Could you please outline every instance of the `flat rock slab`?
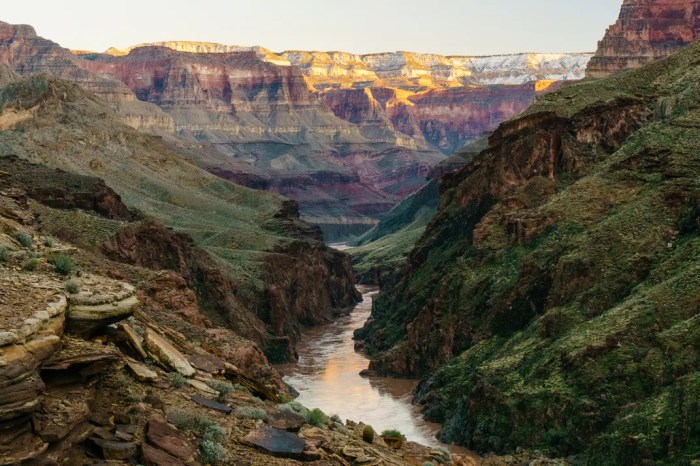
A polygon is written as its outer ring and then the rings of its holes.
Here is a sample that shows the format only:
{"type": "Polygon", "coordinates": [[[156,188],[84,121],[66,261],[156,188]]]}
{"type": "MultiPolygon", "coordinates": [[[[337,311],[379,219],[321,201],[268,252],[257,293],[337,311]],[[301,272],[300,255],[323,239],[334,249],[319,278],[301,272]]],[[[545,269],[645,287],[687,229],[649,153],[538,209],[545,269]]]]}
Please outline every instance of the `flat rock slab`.
{"type": "Polygon", "coordinates": [[[145,365],[134,361],[127,361],[127,365],[130,370],[137,380],[144,382],[156,382],[159,378],[158,373],[145,365]]]}
{"type": "Polygon", "coordinates": [[[91,442],[96,448],[96,449],[105,460],[126,460],[134,458],[138,451],[138,447],[135,443],[112,441],[91,438],[91,442]]]}
{"type": "Polygon", "coordinates": [[[145,466],[185,466],[185,463],[164,451],[144,443],[142,446],[142,454],[145,466]]]}
{"type": "Polygon", "coordinates": [[[189,441],[186,436],[168,425],[163,420],[156,416],[151,416],[148,421],[147,439],[150,444],[185,463],[190,463],[194,461],[195,453],[195,449],[189,441]]]}
{"type": "Polygon", "coordinates": [[[267,422],[270,426],[274,428],[291,432],[297,432],[302,428],[305,423],[305,419],[301,416],[297,414],[286,411],[282,411],[268,417],[267,422]]]}
{"type": "Polygon", "coordinates": [[[300,458],[306,446],[305,442],[296,434],[269,427],[263,427],[259,429],[251,432],[241,439],[242,443],[255,447],[269,454],[280,457],[296,458],[300,458]]]}
{"type": "Polygon", "coordinates": [[[144,341],[146,349],[158,360],[172,369],[187,377],[191,377],[195,374],[195,370],[189,363],[183,354],[179,351],[169,342],[151,329],[147,329],[144,341]]]}
{"type": "Polygon", "coordinates": [[[201,405],[214,410],[221,412],[225,414],[229,414],[232,412],[232,408],[229,406],[210,399],[195,395],[191,396],[191,400],[201,405]]]}
{"type": "Polygon", "coordinates": [[[213,374],[218,374],[224,372],[225,368],[224,362],[219,358],[213,355],[205,355],[195,354],[188,357],[189,363],[195,368],[201,371],[213,374]]]}

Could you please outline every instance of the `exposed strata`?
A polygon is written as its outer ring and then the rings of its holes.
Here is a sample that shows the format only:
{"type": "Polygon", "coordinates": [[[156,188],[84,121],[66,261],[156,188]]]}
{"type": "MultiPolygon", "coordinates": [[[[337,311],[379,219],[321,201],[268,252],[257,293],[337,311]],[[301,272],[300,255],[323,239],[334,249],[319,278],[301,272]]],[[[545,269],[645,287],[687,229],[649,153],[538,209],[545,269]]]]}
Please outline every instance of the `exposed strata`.
{"type": "Polygon", "coordinates": [[[604,77],[625,69],[637,68],[652,61],[667,57],[700,37],[700,0],[624,0],[618,21],[608,28],[604,37],[599,43],[597,51],[589,63],[585,75],[596,78],[604,77]]]}

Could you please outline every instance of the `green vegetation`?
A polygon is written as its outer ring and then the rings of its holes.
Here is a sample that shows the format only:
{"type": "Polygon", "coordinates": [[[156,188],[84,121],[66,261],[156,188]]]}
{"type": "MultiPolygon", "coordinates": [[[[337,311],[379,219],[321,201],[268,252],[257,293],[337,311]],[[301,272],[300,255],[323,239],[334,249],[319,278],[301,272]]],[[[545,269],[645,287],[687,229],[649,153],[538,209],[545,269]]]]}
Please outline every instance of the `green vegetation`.
{"type": "Polygon", "coordinates": [[[307,420],[308,423],[317,427],[324,427],[329,423],[329,419],[326,415],[322,410],[318,408],[314,408],[314,409],[310,411],[307,420]]]}
{"type": "Polygon", "coordinates": [[[80,292],[80,283],[76,280],[68,280],[70,281],[66,282],[65,287],[66,291],[71,294],[76,294],[80,292]]]}
{"type": "Polygon", "coordinates": [[[75,261],[68,255],[64,253],[59,253],[49,258],[49,262],[53,265],[55,272],[64,275],[69,275],[73,270],[75,266],[75,261]]]}
{"type": "Polygon", "coordinates": [[[184,387],[187,383],[187,378],[178,372],[170,372],[168,375],[168,379],[170,383],[173,387],[178,389],[184,387]]]}
{"type": "Polygon", "coordinates": [[[387,429],[382,432],[381,436],[387,438],[400,438],[403,436],[400,431],[399,431],[395,429],[387,429]]]}
{"type": "Polygon", "coordinates": [[[29,249],[33,248],[33,241],[31,236],[27,234],[19,232],[16,232],[14,236],[15,239],[24,247],[29,249]]]}
{"type": "Polygon", "coordinates": [[[223,403],[226,399],[227,395],[235,392],[236,388],[233,384],[227,381],[223,380],[213,380],[207,383],[211,388],[219,392],[218,400],[223,403]]]}
{"type": "Polygon", "coordinates": [[[365,442],[370,444],[374,442],[375,434],[375,432],[371,425],[366,425],[363,429],[362,434],[362,438],[365,442]]]}
{"type": "Polygon", "coordinates": [[[689,464],[700,452],[700,250],[700,42],[670,58],[605,80],[578,83],[538,99],[525,116],[496,132],[476,171],[462,170],[452,177],[441,196],[441,207],[417,245],[399,281],[375,300],[374,322],[360,332],[385,368],[402,362],[419,375],[433,373],[416,394],[428,419],[443,423],[441,438],[483,452],[510,453],[518,447],[541,450],[551,456],[572,456],[574,465],[689,464]],[[534,166],[553,170],[548,177],[529,170],[534,166]]]}
{"type": "Polygon", "coordinates": [[[38,266],[40,262],[38,258],[29,258],[24,262],[22,266],[23,270],[28,271],[35,271],[38,266]]]}
{"type": "Polygon", "coordinates": [[[264,409],[256,407],[241,406],[236,409],[234,414],[237,418],[242,419],[265,420],[268,418],[268,414],[264,409]]]}
{"type": "Polygon", "coordinates": [[[216,421],[205,415],[194,410],[184,409],[173,409],[168,412],[168,420],[181,430],[186,431],[195,431],[200,438],[199,451],[201,458],[208,464],[215,465],[226,464],[229,457],[229,452],[224,444],[227,438],[227,433],[216,421]]]}
{"type": "Polygon", "coordinates": [[[9,262],[11,260],[12,256],[11,249],[7,246],[0,246],[0,262],[5,263],[9,262]]]}

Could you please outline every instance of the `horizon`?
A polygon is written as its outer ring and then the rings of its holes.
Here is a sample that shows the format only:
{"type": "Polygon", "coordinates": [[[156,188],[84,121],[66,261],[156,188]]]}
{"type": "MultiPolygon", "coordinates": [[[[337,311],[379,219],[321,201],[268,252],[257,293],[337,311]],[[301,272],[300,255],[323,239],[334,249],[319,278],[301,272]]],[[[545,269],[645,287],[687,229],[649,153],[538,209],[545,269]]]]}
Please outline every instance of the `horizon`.
{"type": "Polygon", "coordinates": [[[37,1],[5,6],[0,19],[10,24],[26,24],[32,26],[39,36],[49,39],[68,49],[101,53],[111,48],[122,50],[141,44],[159,42],[206,42],[244,47],[261,47],[276,53],[290,51],[343,52],[358,55],[404,52],[450,56],[491,56],[536,53],[593,53],[605,30],[618,16],[621,0],[572,0],[564,4],[558,0],[495,0],[486,5],[474,0],[442,0],[441,7],[425,10],[417,0],[390,0],[375,6],[371,0],[357,0],[352,8],[342,4],[329,6],[319,0],[310,0],[292,5],[280,0],[268,0],[265,5],[251,0],[228,2],[221,0],[202,0],[194,11],[186,0],[156,0],[145,5],[134,0],[125,0],[124,6],[105,15],[93,3],[86,0],[67,0],[60,3],[37,1]],[[346,18],[343,22],[325,21],[324,14],[346,18]],[[375,15],[365,16],[366,11],[374,11],[375,15]],[[210,14],[218,8],[223,14],[210,14]]]}

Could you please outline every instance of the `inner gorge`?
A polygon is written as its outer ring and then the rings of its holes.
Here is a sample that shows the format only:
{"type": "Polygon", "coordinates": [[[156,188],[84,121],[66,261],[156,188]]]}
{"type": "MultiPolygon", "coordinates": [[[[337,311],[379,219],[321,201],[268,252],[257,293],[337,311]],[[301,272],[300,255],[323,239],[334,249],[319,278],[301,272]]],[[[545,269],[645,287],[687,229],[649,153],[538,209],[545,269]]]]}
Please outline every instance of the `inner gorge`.
{"type": "Polygon", "coordinates": [[[448,1],[430,6],[417,1],[315,5],[312,1],[231,2],[203,0],[197,5],[130,1],[99,16],[81,0],[66,0],[66,5],[8,2],[0,22],[0,466],[700,466],[700,0],[617,0],[609,2],[510,0],[494,3],[448,1]]]}

